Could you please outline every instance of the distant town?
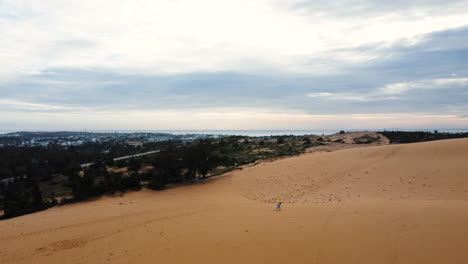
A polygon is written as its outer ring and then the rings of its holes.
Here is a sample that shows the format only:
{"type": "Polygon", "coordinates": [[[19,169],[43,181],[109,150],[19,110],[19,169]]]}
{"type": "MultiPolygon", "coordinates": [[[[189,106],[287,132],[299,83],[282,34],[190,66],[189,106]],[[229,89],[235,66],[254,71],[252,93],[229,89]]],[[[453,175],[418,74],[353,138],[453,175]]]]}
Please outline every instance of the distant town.
{"type": "Polygon", "coordinates": [[[141,146],[146,143],[172,140],[177,141],[189,142],[203,139],[224,137],[223,135],[195,134],[176,135],[167,133],[105,133],[83,132],[16,132],[0,135],[0,147],[28,147],[41,146],[45,147],[50,145],[73,146],[78,146],[86,143],[107,142],[118,142],[136,147],[141,146]]]}

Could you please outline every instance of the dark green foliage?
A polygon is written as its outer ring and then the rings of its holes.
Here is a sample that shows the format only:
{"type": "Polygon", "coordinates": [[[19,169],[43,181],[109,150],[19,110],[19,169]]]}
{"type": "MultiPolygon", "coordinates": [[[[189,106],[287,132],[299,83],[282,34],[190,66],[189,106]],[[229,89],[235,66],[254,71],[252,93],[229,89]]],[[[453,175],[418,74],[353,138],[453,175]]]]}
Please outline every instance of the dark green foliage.
{"type": "Polygon", "coordinates": [[[443,133],[436,131],[433,133],[429,132],[417,131],[412,132],[402,131],[384,131],[379,133],[390,139],[391,143],[407,143],[420,142],[437,140],[448,139],[460,138],[464,138],[468,137],[468,133],[443,133]]]}
{"type": "Polygon", "coordinates": [[[132,171],[136,171],[140,169],[141,167],[141,160],[136,158],[133,158],[128,160],[127,165],[128,169],[132,171]]]}
{"type": "Polygon", "coordinates": [[[285,140],[284,137],[281,137],[277,138],[277,144],[284,144],[285,140]]]}
{"type": "Polygon", "coordinates": [[[212,169],[221,164],[231,165],[238,161],[234,157],[230,157],[226,154],[232,151],[236,151],[234,146],[237,142],[229,144],[225,141],[215,144],[210,140],[201,140],[189,144],[177,147],[173,144],[169,144],[167,148],[154,157],[154,169],[143,176],[149,180],[148,187],[153,189],[160,190],[164,188],[167,184],[188,181],[192,181],[200,177],[205,178],[212,169]]]}
{"type": "Polygon", "coordinates": [[[207,174],[210,168],[214,167],[216,161],[216,157],[214,155],[213,151],[213,147],[210,141],[208,141],[204,140],[204,141],[199,142],[198,146],[197,165],[197,171],[199,175],[200,175],[204,178],[207,174]]]}
{"type": "Polygon", "coordinates": [[[210,169],[223,162],[229,162],[227,158],[220,155],[216,145],[212,145],[211,141],[206,140],[202,140],[193,144],[186,148],[183,163],[184,168],[187,168],[188,179],[194,179],[198,175],[204,178],[208,173],[210,169]]]}
{"type": "Polygon", "coordinates": [[[136,172],[129,175],[122,175],[121,173],[109,172],[104,164],[100,162],[98,162],[93,165],[84,171],[83,176],[79,175],[76,171],[71,173],[69,176],[69,181],[74,200],[78,201],[104,194],[113,194],[118,191],[135,190],[141,189],[140,177],[136,172]]]}
{"type": "Polygon", "coordinates": [[[29,177],[25,176],[13,178],[7,182],[3,183],[2,187],[4,196],[3,198],[4,214],[3,218],[9,218],[18,216],[42,210],[46,208],[42,198],[41,192],[39,188],[39,184],[29,177]]]}
{"type": "Polygon", "coordinates": [[[104,164],[109,167],[115,166],[116,162],[111,158],[110,157],[105,159],[104,164]]]}
{"type": "Polygon", "coordinates": [[[121,191],[130,190],[139,190],[142,188],[141,183],[141,178],[139,174],[133,174],[131,175],[126,177],[122,177],[121,180],[121,191]]]}
{"type": "Polygon", "coordinates": [[[164,172],[160,170],[154,170],[150,172],[149,175],[150,180],[148,184],[148,187],[154,190],[160,190],[164,189],[165,185],[168,183],[167,178],[168,180],[168,175],[164,174],[164,172]]]}
{"type": "Polygon", "coordinates": [[[367,135],[353,139],[356,144],[370,144],[379,141],[379,138],[374,137],[367,135]]]}
{"type": "Polygon", "coordinates": [[[171,182],[180,182],[183,180],[183,176],[181,172],[182,165],[181,160],[182,160],[181,153],[177,149],[175,145],[171,142],[166,149],[162,151],[156,156],[154,166],[154,171],[150,176],[149,187],[153,189],[162,189],[166,185],[171,182]]]}
{"type": "Polygon", "coordinates": [[[76,173],[69,175],[69,181],[71,190],[72,188],[72,193],[75,200],[79,201],[82,200],[98,195],[98,190],[99,190],[96,185],[94,179],[93,174],[89,172],[85,172],[83,176],[81,176],[77,173],[76,173]]]}

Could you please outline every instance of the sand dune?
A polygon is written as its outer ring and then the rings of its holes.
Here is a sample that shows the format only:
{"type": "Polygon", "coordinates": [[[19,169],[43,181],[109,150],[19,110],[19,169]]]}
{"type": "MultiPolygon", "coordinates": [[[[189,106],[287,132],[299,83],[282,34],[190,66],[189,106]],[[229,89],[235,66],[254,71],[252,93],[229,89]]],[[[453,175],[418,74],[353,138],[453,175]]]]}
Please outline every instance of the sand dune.
{"type": "Polygon", "coordinates": [[[0,222],[0,263],[264,263],[468,263],[468,139],[460,139],[414,144],[381,146],[320,153],[312,153],[246,168],[201,184],[181,187],[160,192],[144,191],[57,208],[0,222]],[[276,201],[283,201],[283,209],[280,213],[273,210],[276,201]]]}
{"type": "Polygon", "coordinates": [[[245,194],[247,198],[269,202],[280,200],[290,203],[300,203],[315,204],[319,203],[376,200],[468,200],[468,140],[448,140],[407,145],[394,145],[383,147],[373,147],[347,150],[296,157],[278,161],[263,167],[244,171],[236,177],[237,185],[248,182],[245,194]]]}

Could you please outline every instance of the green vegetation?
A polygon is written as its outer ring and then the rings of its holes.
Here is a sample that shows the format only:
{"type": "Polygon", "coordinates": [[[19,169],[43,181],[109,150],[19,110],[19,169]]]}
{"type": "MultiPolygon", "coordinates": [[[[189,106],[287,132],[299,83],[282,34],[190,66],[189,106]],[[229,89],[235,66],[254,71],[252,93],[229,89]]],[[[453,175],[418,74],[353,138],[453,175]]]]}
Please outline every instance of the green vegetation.
{"type": "Polygon", "coordinates": [[[37,182],[30,178],[18,178],[13,181],[8,182],[5,188],[2,186],[3,195],[4,213],[4,218],[9,218],[45,209],[47,205],[44,201],[37,182]]]}
{"type": "Polygon", "coordinates": [[[285,136],[254,138],[233,136],[216,139],[207,139],[190,142],[168,141],[146,144],[142,147],[134,148],[118,142],[92,143],[69,147],[54,145],[46,147],[8,147],[0,148],[0,209],[4,210],[4,219],[45,209],[54,205],[75,202],[103,195],[140,189],[146,187],[156,190],[161,190],[172,184],[188,183],[221,174],[261,160],[300,154],[307,148],[321,144],[310,137],[285,136]],[[144,152],[159,149],[159,153],[113,162],[114,157],[144,152]],[[80,164],[94,163],[90,166],[81,169],[80,164]]]}
{"type": "Polygon", "coordinates": [[[358,137],[354,139],[354,143],[357,144],[370,144],[379,141],[379,138],[374,137],[367,135],[363,135],[365,136],[358,137]]]}
{"type": "Polygon", "coordinates": [[[391,143],[407,143],[420,142],[437,140],[448,139],[460,138],[464,138],[468,137],[468,133],[442,133],[435,130],[434,132],[430,132],[416,131],[412,132],[400,131],[391,131],[377,132],[383,135],[389,139],[391,143]]]}

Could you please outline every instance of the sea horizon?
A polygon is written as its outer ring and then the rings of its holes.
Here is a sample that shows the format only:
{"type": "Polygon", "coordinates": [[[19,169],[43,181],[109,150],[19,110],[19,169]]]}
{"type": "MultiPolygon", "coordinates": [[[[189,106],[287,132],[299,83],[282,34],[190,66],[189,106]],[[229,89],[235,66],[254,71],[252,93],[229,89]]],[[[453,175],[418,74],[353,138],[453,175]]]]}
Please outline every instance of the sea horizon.
{"type": "Polygon", "coordinates": [[[386,128],[384,129],[325,129],[327,130],[311,129],[273,130],[209,130],[211,129],[203,130],[204,129],[196,130],[135,130],[71,130],[64,129],[62,130],[0,130],[0,135],[5,134],[19,132],[78,132],[101,133],[166,133],[176,135],[198,134],[211,135],[221,135],[244,136],[254,137],[267,136],[293,135],[297,136],[306,135],[328,135],[341,132],[340,131],[350,132],[371,131],[369,132],[388,131],[415,131],[432,132],[436,130],[439,132],[450,133],[461,133],[468,132],[468,128],[453,128],[447,129],[427,128],[423,129],[409,128],[386,128]]]}

